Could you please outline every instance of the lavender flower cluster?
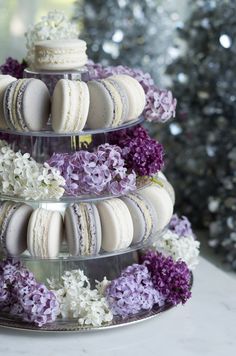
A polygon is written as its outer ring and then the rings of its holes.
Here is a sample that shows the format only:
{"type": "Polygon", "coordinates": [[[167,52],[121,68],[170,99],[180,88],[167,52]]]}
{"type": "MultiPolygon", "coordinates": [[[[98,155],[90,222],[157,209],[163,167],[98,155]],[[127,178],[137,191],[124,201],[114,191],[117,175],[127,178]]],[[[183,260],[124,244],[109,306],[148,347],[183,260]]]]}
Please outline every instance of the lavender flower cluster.
{"type": "Polygon", "coordinates": [[[52,291],[48,290],[45,285],[37,283],[32,273],[20,264],[21,263],[12,259],[7,259],[7,260],[0,262],[0,310],[3,312],[7,312],[12,315],[20,317],[23,320],[27,322],[33,323],[40,327],[47,323],[53,322],[57,317],[59,310],[59,305],[55,295],[52,291]]]}
{"type": "Polygon", "coordinates": [[[117,279],[112,280],[106,290],[106,297],[113,314],[121,316],[123,318],[137,313],[143,310],[150,310],[155,305],[161,307],[166,304],[173,305],[179,304],[180,302],[185,303],[191,296],[190,288],[191,274],[185,262],[179,261],[175,262],[171,257],[165,257],[160,253],[149,250],[142,258],[142,264],[135,264],[126,268],[117,279]]]}
{"type": "Polygon", "coordinates": [[[191,226],[191,224],[187,217],[184,216],[180,217],[179,218],[177,214],[174,214],[172,217],[168,227],[169,229],[170,230],[176,234],[181,237],[184,236],[186,237],[193,236],[193,232],[191,226]]]}
{"type": "Polygon", "coordinates": [[[64,178],[66,183],[64,187],[67,194],[75,196],[81,194],[94,194],[98,195],[105,192],[117,195],[123,195],[135,190],[136,188],[136,175],[133,171],[129,172],[125,166],[125,162],[122,156],[122,151],[120,147],[106,143],[107,144],[99,145],[95,152],[90,152],[82,150],[70,154],[68,153],[54,153],[47,163],[52,167],[56,167],[64,178]]]}
{"type": "Polygon", "coordinates": [[[112,281],[108,286],[106,290],[106,297],[111,310],[114,315],[118,315],[124,318],[129,315],[133,315],[137,313],[141,310],[150,310],[154,304],[158,304],[160,307],[164,304],[164,300],[162,296],[154,287],[148,270],[146,266],[137,264],[132,264],[134,265],[128,267],[122,272],[120,277],[112,281]]]}
{"type": "Polygon", "coordinates": [[[145,119],[151,122],[166,122],[171,118],[175,116],[177,101],[173,96],[172,92],[168,90],[158,88],[155,84],[149,73],[145,73],[140,69],[133,69],[126,66],[111,66],[105,67],[98,63],[94,63],[93,61],[89,61],[88,67],[90,79],[102,79],[112,75],[120,74],[124,74],[129,75],[139,81],[143,88],[145,92],[146,98],[146,104],[143,115],[144,115],[145,119]]]}
{"type": "Polygon", "coordinates": [[[23,78],[23,72],[27,65],[27,63],[23,60],[21,63],[11,57],[8,57],[5,62],[5,63],[0,66],[0,72],[5,75],[10,75],[18,79],[23,78]]]}
{"type": "Polygon", "coordinates": [[[125,159],[126,165],[129,169],[133,169],[139,176],[148,176],[152,175],[156,173],[163,168],[164,164],[164,153],[163,146],[155,140],[150,137],[146,129],[138,125],[133,128],[124,129],[114,133],[109,133],[108,139],[110,143],[118,145],[122,150],[122,155],[125,159]]]}
{"type": "Polygon", "coordinates": [[[142,258],[142,262],[147,268],[151,275],[152,281],[155,287],[163,296],[167,304],[176,305],[180,303],[185,303],[191,296],[190,288],[191,278],[191,274],[185,262],[179,260],[175,262],[172,257],[166,257],[160,253],[156,251],[149,250],[142,258]]]}

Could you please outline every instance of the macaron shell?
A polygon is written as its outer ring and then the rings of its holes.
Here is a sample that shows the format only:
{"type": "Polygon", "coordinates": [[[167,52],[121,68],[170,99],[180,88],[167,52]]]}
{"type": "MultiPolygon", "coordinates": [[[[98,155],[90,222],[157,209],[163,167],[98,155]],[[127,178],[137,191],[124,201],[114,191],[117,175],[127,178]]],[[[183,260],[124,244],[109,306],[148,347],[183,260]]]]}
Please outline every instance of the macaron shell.
{"type": "Polygon", "coordinates": [[[101,201],[97,205],[101,221],[102,231],[102,249],[108,252],[112,252],[121,249],[127,248],[131,244],[133,237],[133,224],[131,216],[129,210],[123,201],[117,198],[101,201]]]}
{"type": "Polygon", "coordinates": [[[5,120],[3,105],[4,105],[4,97],[5,91],[8,85],[17,79],[9,75],[0,75],[0,128],[3,129],[7,129],[7,126],[5,120]]]}
{"type": "Polygon", "coordinates": [[[127,121],[135,119],[140,116],[144,109],[146,104],[146,98],[145,93],[142,87],[138,81],[132,77],[127,75],[115,75],[111,77],[112,79],[117,81],[121,86],[123,86],[126,91],[128,97],[129,103],[129,110],[127,118],[126,122],[127,121]]]}
{"type": "Polygon", "coordinates": [[[153,233],[155,226],[154,220],[155,214],[153,210],[152,205],[140,195],[137,193],[135,194],[130,194],[127,196],[121,198],[127,206],[131,215],[133,222],[134,231],[133,236],[133,240],[132,242],[136,244],[142,241],[146,241],[153,233]]]}
{"type": "Polygon", "coordinates": [[[48,238],[47,236],[48,244],[48,257],[51,258],[56,258],[60,252],[60,248],[63,237],[63,221],[62,217],[60,213],[56,211],[54,211],[49,222],[48,231],[48,238]]]}
{"type": "Polygon", "coordinates": [[[94,129],[110,127],[112,126],[114,105],[111,97],[109,93],[102,83],[98,81],[90,81],[87,83],[88,87],[90,96],[90,105],[89,109],[87,122],[86,126],[90,129],[94,129]]]}
{"type": "Polygon", "coordinates": [[[90,96],[88,87],[86,83],[77,81],[76,84],[78,88],[78,106],[79,104],[78,112],[80,112],[80,116],[76,119],[77,123],[75,127],[75,131],[81,131],[84,127],[87,121],[89,109],[90,101],[90,96]]]}
{"type": "Polygon", "coordinates": [[[31,255],[35,257],[46,258],[56,258],[58,255],[60,249],[60,245],[63,237],[63,222],[62,217],[60,213],[56,211],[51,211],[40,208],[37,208],[31,215],[28,226],[27,233],[27,243],[28,249],[31,255]]]}
{"type": "Polygon", "coordinates": [[[45,128],[47,122],[49,118],[50,108],[50,97],[49,92],[47,87],[41,80],[35,79],[29,79],[28,83],[23,94],[22,107],[22,114],[24,118],[26,124],[30,131],[39,131],[45,128]]]}
{"type": "Polygon", "coordinates": [[[68,245],[69,253],[74,256],[78,255],[79,253],[79,236],[77,227],[78,223],[76,220],[75,214],[74,213],[72,207],[68,207],[66,210],[64,218],[65,230],[66,236],[66,240],[68,245]]]}
{"type": "Polygon", "coordinates": [[[19,82],[18,80],[11,82],[7,87],[4,94],[3,103],[4,116],[7,128],[14,130],[15,128],[12,121],[13,102],[14,92],[16,87],[19,82]]]}
{"type": "Polygon", "coordinates": [[[30,216],[33,210],[29,205],[21,204],[16,210],[13,214],[8,224],[6,232],[6,239],[5,243],[7,252],[12,256],[17,256],[24,252],[27,248],[27,228],[30,216]]]}
{"type": "Polygon", "coordinates": [[[173,212],[173,203],[169,195],[164,188],[162,188],[156,184],[153,184],[140,190],[139,193],[143,198],[148,200],[153,206],[154,210],[156,213],[157,227],[157,231],[160,231],[164,229],[168,224],[172,216],[173,212]]]}
{"type": "Polygon", "coordinates": [[[71,89],[70,86],[69,81],[65,80],[66,79],[62,79],[57,82],[57,83],[54,89],[52,99],[51,115],[52,121],[52,126],[54,131],[56,132],[60,132],[64,130],[65,128],[67,116],[71,103],[70,93],[71,89]]]}
{"type": "Polygon", "coordinates": [[[134,229],[133,238],[132,242],[136,244],[137,243],[141,242],[143,237],[145,233],[145,223],[143,215],[139,208],[129,196],[125,197],[122,197],[122,201],[124,201],[128,208],[132,218],[133,222],[134,229]]]}
{"type": "Polygon", "coordinates": [[[169,195],[172,201],[173,205],[175,204],[175,192],[173,187],[167,179],[158,178],[158,181],[160,181],[160,183],[167,192],[169,195]]]}

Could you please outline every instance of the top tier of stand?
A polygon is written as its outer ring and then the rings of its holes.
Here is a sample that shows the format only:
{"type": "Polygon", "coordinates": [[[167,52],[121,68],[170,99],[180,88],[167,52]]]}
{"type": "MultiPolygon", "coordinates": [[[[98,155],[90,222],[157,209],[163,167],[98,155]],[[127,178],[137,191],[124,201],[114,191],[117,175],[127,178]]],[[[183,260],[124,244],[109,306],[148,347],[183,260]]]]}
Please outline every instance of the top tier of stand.
{"type": "Polygon", "coordinates": [[[94,130],[89,129],[77,132],[61,133],[56,133],[52,131],[47,130],[37,131],[23,131],[9,130],[4,130],[0,129],[0,132],[4,134],[4,133],[7,134],[23,136],[40,137],[64,137],[79,136],[83,136],[101,134],[105,133],[118,131],[124,129],[135,126],[144,122],[144,117],[140,117],[134,120],[131,120],[117,127],[112,127],[102,128],[94,130]]]}
{"type": "Polygon", "coordinates": [[[47,86],[51,95],[52,95],[54,88],[56,84],[60,79],[77,80],[81,80],[86,82],[90,79],[89,77],[89,73],[86,67],[82,67],[77,70],[59,71],[38,71],[34,69],[28,68],[25,69],[23,74],[24,78],[33,78],[42,80],[47,86]]]}

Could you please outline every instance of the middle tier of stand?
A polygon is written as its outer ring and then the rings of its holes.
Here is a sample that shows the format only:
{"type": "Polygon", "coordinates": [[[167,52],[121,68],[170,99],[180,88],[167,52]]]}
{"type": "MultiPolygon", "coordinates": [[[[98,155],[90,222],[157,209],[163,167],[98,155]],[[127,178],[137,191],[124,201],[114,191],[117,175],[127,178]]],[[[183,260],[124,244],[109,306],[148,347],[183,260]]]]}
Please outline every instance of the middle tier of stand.
{"type": "Polygon", "coordinates": [[[167,226],[161,231],[157,232],[154,236],[149,237],[147,240],[142,242],[133,244],[128,247],[124,249],[116,250],[112,252],[108,252],[101,250],[98,254],[78,256],[72,256],[67,252],[62,252],[67,248],[63,244],[61,251],[57,257],[53,258],[43,257],[39,257],[31,256],[28,251],[25,252],[20,255],[14,256],[6,255],[3,253],[1,254],[5,257],[9,257],[9,258],[13,257],[25,263],[40,262],[44,263],[45,262],[60,262],[66,261],[70,262],[89,261],[101,259],[104,259],[121,255],[136,253],[136,251],[148,249],[167,231],[167,226]]]}
{"type": "MultiPolygon", "coordinates": [[[[87,195],[83,194],[83,195],[70,196],[64,195],[59,199],[53,198],[55,199],[36,199],[38,200],[31,199],[27,199],[24,197],[13,196],[11,195],[0,194],[0,200],[4,200],[13,201],[21,203],[26,203],[31,205],[35,208],[53,209],[56,205],[56,210],[63,210],[67,204],[89,202],[95,202],[93,203],[109,199],[118,198],[122,195],[109,194],[108,193],[100,195],[87,195]]],[[[151,178],[146,177],[142,179],[138,184],[137,188],[137,192],[141,189],[145,188],[151,184],[151,178]]]]}

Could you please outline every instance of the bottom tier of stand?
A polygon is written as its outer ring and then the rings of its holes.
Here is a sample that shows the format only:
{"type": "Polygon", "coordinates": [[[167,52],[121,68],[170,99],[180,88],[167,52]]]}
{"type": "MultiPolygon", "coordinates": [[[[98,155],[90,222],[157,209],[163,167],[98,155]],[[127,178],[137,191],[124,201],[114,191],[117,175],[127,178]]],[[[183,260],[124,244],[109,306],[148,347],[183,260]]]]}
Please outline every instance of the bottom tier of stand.
{"type": "MultiPolygon", "coordinates": [[[[107,286],[108,281],[114,281],[120,278],[125,271],[132,276],[129,283],[129,276],[126,282],[120,281],[120,286],[115,286],[117,295],[125,282],[128,287],[128,292],[137,304],[137,298],[133,297],[132,293],[144,293],[141,298],[150,298],[150,293],[144,290],[150,288],[149,284],[145,281],[145,273],[141,270],[134,272],[133,268],[140,268],[142,259],[148,249],[144,248],[119,255],[87,260],[75,259],[42,259],[35,260],[22,257],[16,260],[8,259],[2,262],[0,268],[6,275],[6,280],[9,284],[7,292],[9,297],[4,300],[4,288],[1,284],[0,315],[0,326],[24,330],[56,332],[76,331],[81,332],[108,329],[132,324],[152,318],[170,310],[174,305],[165,302],[161,305],[154,303],[149,307],[140,310],[127,316],[111,313],[109,318],[109,308],[106,309],[107,297],[104,291],[107,286]],[[53,315],[52,309],[56,306],[50,295],[52,291],[63,307],[64,311],[53,315]],[[31,275],[37,283],[36,292],[34,292],[34,282],[27,282],[31,275]],[[140,275],[135,280],[136,285],[132,287],[134,273],[140,275]],[[65,316],[65,308],[68,309],[68,304],[70,309],[65,316]],[[11,284],[15,277],[15,286],[11,284]],[[17,295],[23,299],[17,301],[17,295]],[[97,281],[103,282],[98,287],[97,281]],[[38,324],[43,320],[42,326],[38,324]],[[14,289],[17,284],[17,290],[14,289]],[[96,323],[99,318],[100,322],[96,323]]],[[[191,273],[189,274],[188,291],[192,286],[193,278],[191,273]]]]}
{"type": "Polygon", "coordinates": [[[24,322],[19,319],[9,317],[9,315],[0,314],[0,326],[9,328],[14,329],[38,332],[88,332],[102,330],[108,330],[114,328],[131,325],[159,316],[164,312],[166,312],[174,307],[171,305],[167,305],[161,308],[154,306],[151,310],[138,313],[135,315],[125,319],[118,317],[114,317],[112,321],[101,326],[97,327],[88,325],[89,326],[82,326],[78,325],[77,319],[73,319],[63,320],[57,319],[54,323],[48,324],[39,328],[37,326],[24,322]]]}

